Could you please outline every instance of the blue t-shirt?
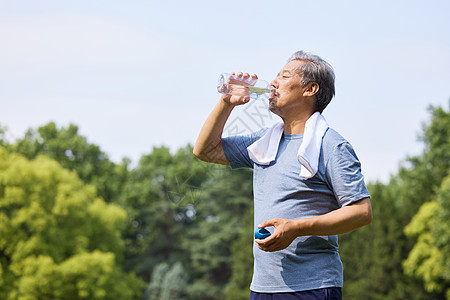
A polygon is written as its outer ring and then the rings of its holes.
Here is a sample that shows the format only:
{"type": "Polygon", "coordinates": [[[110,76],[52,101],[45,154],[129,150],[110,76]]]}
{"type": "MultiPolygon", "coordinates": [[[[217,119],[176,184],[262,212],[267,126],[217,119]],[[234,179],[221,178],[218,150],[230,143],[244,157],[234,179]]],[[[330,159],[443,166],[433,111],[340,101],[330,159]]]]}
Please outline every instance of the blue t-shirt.
{"type": "MultiPolygon", "coordinates": [[[[300,164],[297,160],[297,153],[303,138],[302,134],[283,134],[279,146],[276,159],[267,166],[255,164],[249,157],[247,147],[260,138],[266,130],[262,130],[247,136],[226,137],[222,139],[225,154],[232,168],[250,167],[254,170],[253,180],[254,200],[254,223],[255,227],[264,221],[274,218],[299,219],[322,215],[346,205],[370,196],[364,182],[359,161],[351,145],[331,127],[324,135],[320,154],[318,172],[310,179],[300,178],[300,164]]],[[[296,238],[286,249],[275,252],[263,252],[254,242],[254,272],[250,289],[256,292],[271,293],[301,291],[329,287],[343,287],[343,267],[338,252],[338,239],[336,234],[332,236],[304,236],[296,238]]],[[[273,227],[268,227],[269,231],[273,232],[273,227]]]]}

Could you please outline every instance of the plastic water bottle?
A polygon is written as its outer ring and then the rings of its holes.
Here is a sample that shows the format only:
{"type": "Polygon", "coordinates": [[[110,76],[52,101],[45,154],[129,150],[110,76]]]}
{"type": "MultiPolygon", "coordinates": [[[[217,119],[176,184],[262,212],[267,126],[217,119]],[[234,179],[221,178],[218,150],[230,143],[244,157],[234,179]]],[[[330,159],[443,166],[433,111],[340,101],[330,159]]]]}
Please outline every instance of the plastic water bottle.
{"type": "Polygon", "coordinates": [[[264,100],[268,100],[270,96],[272,88],[267,81],[256,79],[250,77],[247,79],[240,78],[235,75],[232,75],[228,73],[224,73],[219,76],[217,85],[217,89],[219,93],[224,94],[229,94],[237,96],[250,96],[251,99],[264,100]]]}

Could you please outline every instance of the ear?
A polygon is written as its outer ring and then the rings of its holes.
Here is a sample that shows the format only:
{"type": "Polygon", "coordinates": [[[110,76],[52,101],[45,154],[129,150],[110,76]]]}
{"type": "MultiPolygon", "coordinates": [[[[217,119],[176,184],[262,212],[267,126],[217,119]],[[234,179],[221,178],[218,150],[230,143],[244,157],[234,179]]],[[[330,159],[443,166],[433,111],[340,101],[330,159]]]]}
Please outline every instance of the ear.
{"type": "Polygon", "coordinates": [[[312,82],[307,85],[304,91],[303,96],[314,96],[319,90],[319,84],[315,82],[312,82]]]}

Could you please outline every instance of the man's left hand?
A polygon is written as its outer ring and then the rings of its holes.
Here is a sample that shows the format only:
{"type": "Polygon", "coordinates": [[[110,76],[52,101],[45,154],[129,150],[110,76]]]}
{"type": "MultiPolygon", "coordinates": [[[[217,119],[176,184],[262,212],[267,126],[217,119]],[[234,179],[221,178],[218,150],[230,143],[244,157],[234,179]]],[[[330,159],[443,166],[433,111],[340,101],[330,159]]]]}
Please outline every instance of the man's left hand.
{"type": "Polygon", "coordinates": [[[293,241],[297,237],[296,230],[295,221],[286,219],[276,218],[264,222],[257,226],[260,228],[274,226],[275,229],[273,234],[264,240],[254,239],[258,246],[261,250],[269,252],[273,252],[281,250],[287,248],[293,241]]]}

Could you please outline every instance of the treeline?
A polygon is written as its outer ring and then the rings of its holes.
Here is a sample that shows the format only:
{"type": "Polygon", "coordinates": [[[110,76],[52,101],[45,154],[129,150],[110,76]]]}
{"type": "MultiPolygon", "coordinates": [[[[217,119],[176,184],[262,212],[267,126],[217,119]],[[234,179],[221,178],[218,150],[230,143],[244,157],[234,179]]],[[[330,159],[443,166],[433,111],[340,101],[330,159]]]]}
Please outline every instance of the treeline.
{"type": "MultiPolygon", "coordinates": [[[[8,141],[0,129],[0,299],[206,299],[248,299],[253,266],[252,252],[253,230],[252,175],[250,170],[231,171],[228,167],[204,163],[195,158],[189,145],[172,154],[166,147],[155,148],[148,154],[142,156],[137,166],[131,169],[129,159],[116,164],[98,147],[79,134],[77,126],[57,127],[53,122],[36,129],[30,129],[20,140],[8,141]]],[[[430,109],[431,121],[424,126],[422,138],[425,147],[421,155],[405,159],[398,171],[387,184],[377,182],[368,184],[372,197],[374,219],[371,225],[340,237],[340,249],[345,275],[344,299],[450,299],[450,174],[450,113],[448,108],[434,107],[430,109]]]]}

